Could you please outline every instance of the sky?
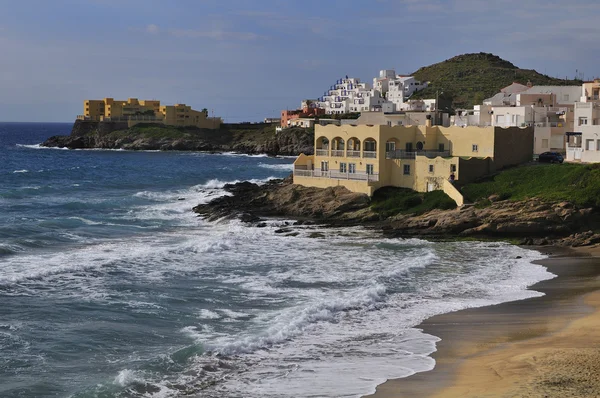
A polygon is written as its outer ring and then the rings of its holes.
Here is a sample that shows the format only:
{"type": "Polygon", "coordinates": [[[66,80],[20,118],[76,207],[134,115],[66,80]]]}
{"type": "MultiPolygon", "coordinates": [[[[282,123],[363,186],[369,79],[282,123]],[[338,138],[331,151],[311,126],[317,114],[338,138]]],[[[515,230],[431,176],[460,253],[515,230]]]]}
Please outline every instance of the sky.
{"type": "Polygon", "coordinates": [[[83,112],[83,99],[117,98],[159,99],[163,104],[184,103],[196,109],[204,108],[228,122],[255,121],[278,116],[281,109],[296,109],[304,98],[318,98],[339,78],[346,75],[370,82],[380,69],[395,69],[398,74],[409,74],[424,66],[439,62],[460,54],[476,52],[494,53],[518,66],[554,76],[574,78],[577,70],[587,79],[600,75],[600,1],[594,0],[329,0],[0,0],[0,121],[32,121],[69,122],[83,112]]]}

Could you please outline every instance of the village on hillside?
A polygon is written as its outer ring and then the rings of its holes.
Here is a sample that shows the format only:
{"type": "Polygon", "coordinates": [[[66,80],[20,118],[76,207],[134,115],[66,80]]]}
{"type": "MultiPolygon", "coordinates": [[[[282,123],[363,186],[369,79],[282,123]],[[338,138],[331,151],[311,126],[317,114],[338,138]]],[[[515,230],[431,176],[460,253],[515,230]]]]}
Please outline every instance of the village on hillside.
{"type": "Polygon", "coordinates": [[[409,188],[421,192],[443,190],[460,205],[464,203],[459,187],[509,166],[530,162],[534,159],[553,162],[600,162],[600,79],[584,82],[580,85],[536,85],[532,82],[514,82],[470,109],[456,109],[452,111],[441,105],[439,89],[432,99],[412,99],[413,95],[426,88],[429,83],[410,76],[399,75],[393,70],[381,70],[372,85],[348,76],[338,79],[320,98],[302,101],[300,109],[281,111],[281,118],[269,122],[279,122],[278,132],[293,127],[315,128],[314,155],[300,154],[294,165],[294,183],[321,188],[342,185],[352,191],[372,195],[379,187],[390,186],[409,188]]]}

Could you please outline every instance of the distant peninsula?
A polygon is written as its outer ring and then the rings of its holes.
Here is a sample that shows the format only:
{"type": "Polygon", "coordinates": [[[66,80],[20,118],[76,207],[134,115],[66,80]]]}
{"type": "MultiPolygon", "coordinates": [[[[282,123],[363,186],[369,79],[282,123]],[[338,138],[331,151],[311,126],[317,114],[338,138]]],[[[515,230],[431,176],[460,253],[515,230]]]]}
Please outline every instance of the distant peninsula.
{"type": "Polygon", "coordinates": [[[273,156],[296,156],[301,153],[312,154],[314,146],[314,129],[295,127],[276,132],[276,125],[265,123],[256,123],[222,124],[216,129],[208,129],[191,126],[184,127],[150,123],[138,124],[128,128],[127,122],[117,122],[76,120],[70,135],[50,137],[41,145],[47,147],[59,147],[73,149],[113,149],[136,150],[166,150],[222,152],[236,152],[250,154],[267,154],[273,156]]]}

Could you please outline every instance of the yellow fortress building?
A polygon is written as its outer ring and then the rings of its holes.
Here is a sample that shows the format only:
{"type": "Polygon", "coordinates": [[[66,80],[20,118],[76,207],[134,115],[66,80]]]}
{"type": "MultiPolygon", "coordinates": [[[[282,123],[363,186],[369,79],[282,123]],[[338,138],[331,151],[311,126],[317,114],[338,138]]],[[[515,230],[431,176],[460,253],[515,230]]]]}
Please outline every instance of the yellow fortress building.
{"type": "Polygon", "coordinates": [[[301,154],[294,163],[293,179],[295,184],[323,188],[341,185],[354,192],[364,193],[371,196],[376,189],[386,186],[403,187],[422,192],[442,189],[461,206],[464,200],[455,186],[469,182],[505,167],[531,161],[534,141],[533,129],[529,127],[446,127],[426,125],[411,126],[361,125],[315,125],[314,155],[301,154]]]}
{"type": "Polygon", "coordinates": [[[174,126],[180,126],[184,127],[191,126],[199,128],[214,129],[219,128],[222,122],[221,118],[209,118],[207,110],[201,111],[193,110],[191,107],[184,104],[166,105],[161,105],[159,100],[139,100],[136,98],[130,98],[127,100],[115,100],[112,98],[105,98],[101,100],[84,100],[83,107],[84,111],[83,115],[79,115],[78,119],[82,120],[97,121],[110,121],[127,122],[129,127],[141,123],[157,123],[174,126]]]}

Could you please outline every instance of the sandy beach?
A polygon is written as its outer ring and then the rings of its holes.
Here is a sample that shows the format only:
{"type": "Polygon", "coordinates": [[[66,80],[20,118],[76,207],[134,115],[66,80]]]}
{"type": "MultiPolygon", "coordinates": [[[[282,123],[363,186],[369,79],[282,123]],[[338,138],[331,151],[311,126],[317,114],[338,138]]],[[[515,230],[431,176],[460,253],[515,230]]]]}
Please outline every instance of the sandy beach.
{"type": "Polygon", "coordinates": [[[425,397],[600,397],[600,247],[572,250],[545,248],[539,250],[552,256],[540,262],[558,277],[535,284],[531,289],[546,293],[541,297],[506,303],[494,306],[465,310],[433,317],[421,324],[423,330],[442,339],[433,355],[436,360],[436,369],[403,379],[391,380],[379,386],[372,398],[425,397]]]}

